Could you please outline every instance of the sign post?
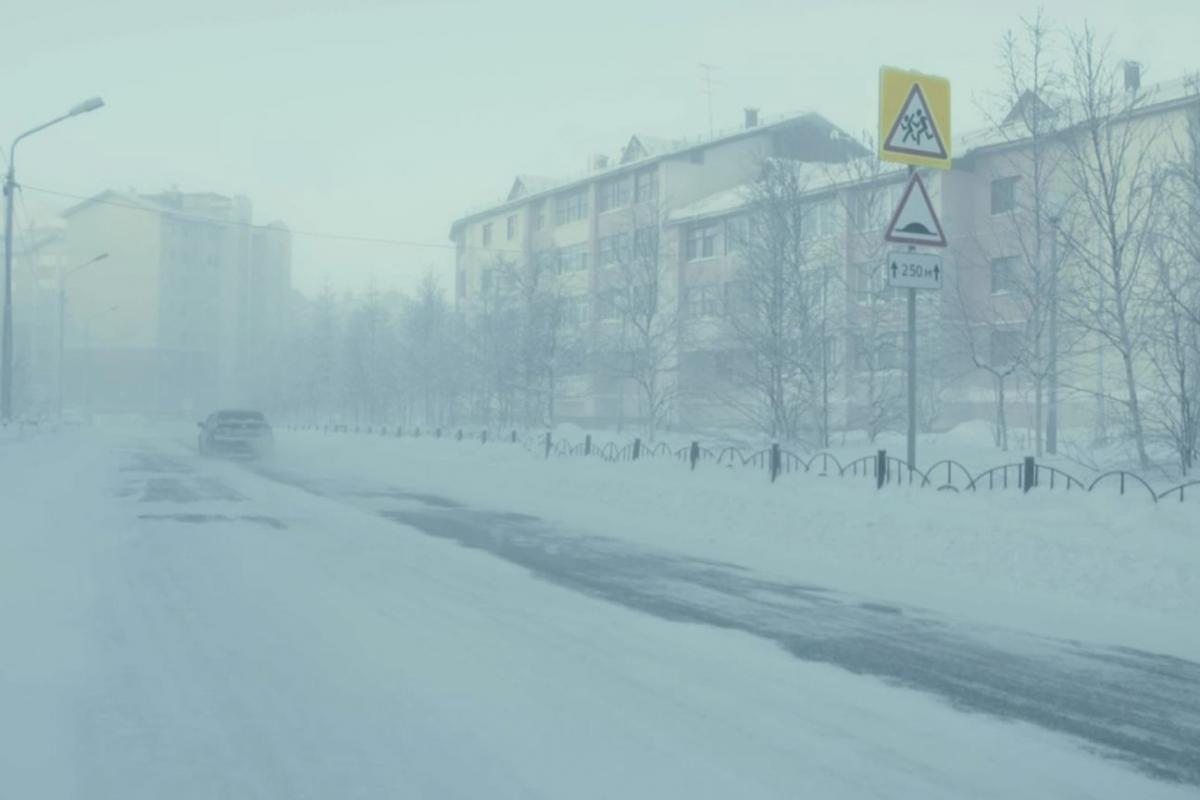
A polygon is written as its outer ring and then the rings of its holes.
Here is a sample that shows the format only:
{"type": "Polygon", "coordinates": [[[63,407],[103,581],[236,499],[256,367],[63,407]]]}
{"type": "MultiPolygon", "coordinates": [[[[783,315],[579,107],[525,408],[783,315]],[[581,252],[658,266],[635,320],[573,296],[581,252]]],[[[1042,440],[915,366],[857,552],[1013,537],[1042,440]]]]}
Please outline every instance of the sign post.
{"type": "Polygon", "coordinates": [[[885,241],[908,244],[908,253],[890,253],[886,269],[889,286],[907,289],[907,463],[913,468],[916,462],[917,354],[917,320],[916,293],[918,289],[940,289],[944,272],[940,255],[915,253],[915,246],[946,247],[946,239],[925,187],[916,171],[917,166],[949,169],[951,164],[950,87],[948,79],[883,66],[880,71],[879,116],[879,156],[881,160],[907,164],[909,177],[904,193],[885,234],[885,241]]]}

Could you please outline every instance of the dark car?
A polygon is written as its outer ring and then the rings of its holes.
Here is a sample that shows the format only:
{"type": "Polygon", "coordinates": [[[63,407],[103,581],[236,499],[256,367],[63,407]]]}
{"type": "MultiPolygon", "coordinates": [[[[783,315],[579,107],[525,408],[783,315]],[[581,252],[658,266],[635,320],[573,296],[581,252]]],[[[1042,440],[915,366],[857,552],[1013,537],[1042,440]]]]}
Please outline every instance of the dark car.
{"type": "Polygon", "coordinates": [[[273,433],[270,425],[261,412],[250,410],[223,410],[212,413],[205,421],[199,423],[198,449],[201,454],[251,458],[270,455],[273,449],[273,433]]]}

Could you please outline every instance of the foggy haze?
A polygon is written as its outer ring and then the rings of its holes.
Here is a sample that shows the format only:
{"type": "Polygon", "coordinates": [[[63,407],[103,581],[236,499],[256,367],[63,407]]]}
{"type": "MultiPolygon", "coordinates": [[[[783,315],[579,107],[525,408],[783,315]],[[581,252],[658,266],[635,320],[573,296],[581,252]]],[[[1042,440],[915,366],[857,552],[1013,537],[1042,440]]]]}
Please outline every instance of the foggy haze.
{"type": "Polygon", "coordinates": [[[1054,0],[1030,5],[929,0],[614,0],[589,4],[544,0],[0,0],[0,152],[6,234],[0,358],[0,800],[441,800],[879,800],[1197,800],[1200,780],[1200,0],[1054,0]]]}
{"type": "MultiPolygon", "coordinates": [[[[840,2],[642,3],[619,0],[596,7],[557,2],[440,2],[276,0],[215,0],[193,4],[147,0],[10,2],[3,3],[7,45],[0,53],[5,102],[0,107],[0,131],[19,131],[84,96],[102,93],[110,107],[80,126],[66,126],[22,146],[21,182],[86,197],[109,187],[154,193],[176,185],[183,191],[248,195],[264,219],[281,219],[297,230],[426,243],[434,247],[320,241],[296,235],[293,282],[311,296],[327,276],[337,289],[363,290],[372,276],[380,288],[412,289],[429,267],[451,284],[448,224],[468,208],[503,196],[515,174],[568,175],[585,170],[590,153],[615,153],[634,132],[670,138],[699,136],[709,130],[701,62],[713,65],[712,115],[717,130],[737,127],[743,106],[760,107],[765,115],[815,110],[853,134],[875,128],[877,71],[880,64],[909,65],[954,79],[956,130],[964,132],[984,124],[975,102],[998,90],[998,40],[1022,10],[1003,4],[840,2]]],[[[1045,3],[1048,16],[1067,23],[1091,18],[1114,36],[1114,55],[1146,63],[1151,81],[1177,76],[1191,68],[1196,26],[1143,23],[1150,19],[1171,19],[1193,9],[1189,0],[1135,4],[1101,1],[1045,3]]],[[[26,189],[22,210],[43,223],[72,202],[26,189]]]]}

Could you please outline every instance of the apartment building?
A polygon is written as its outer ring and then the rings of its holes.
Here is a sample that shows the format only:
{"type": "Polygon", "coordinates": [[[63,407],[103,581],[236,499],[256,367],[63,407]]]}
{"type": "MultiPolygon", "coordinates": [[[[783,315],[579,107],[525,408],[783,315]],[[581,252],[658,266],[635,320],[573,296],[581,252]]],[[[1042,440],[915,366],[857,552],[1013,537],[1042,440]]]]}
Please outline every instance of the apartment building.
{"type": "Polygon", "coordinates": [[[217,404],[255,404],[268,395],[278,342],[283,330],[290,287],[291,251],[290,234],[284,224],[254,225],[250,200],[210,193],[186,193],[174,190],[153,194],[106,191],[63,211],[65,247],[69,263],[82,263],[101,251],[109,258],[68,278],[64,335],[64,399],[67,406],[83,406],[98,410],[197,414],[217,404]]]}
{"type": "MultiPolygon", "coordinates": [[[[633,134],[614,158],[594,157],[591,171],[565,180],[518,174],[504,199],[454,221],[449,237],[456,243],[455,295],[459,308],[468,314],[486,300],[505,271],[527,270],[544,262],[552,263],[553,279],[567,297],[567,323],[585,337],[596,338],[613,321],[604,318],[603,292],[611,290],[601,275],[624,243],[651,230],[664,237],[672,213],[701,199],[752,181],[767,158],[785,158],[804,163],[833,164],[865,153],[854,139],[817,113],[801,113],[763,122],[756,111],[748,108],[742,128],[713,136],[689,140],[669,140],[633,134]]],[[[613,371],[591,364],[574,364],[559,381],[555,408],[563,418],[609,421],[642,417],[635,388],[613,371]]]]}
{"type": "MultiPolygon", "coordinates": [[[[680,316],[675,358],[667,371],[675,386],[673,419],[688,426],[735,424],[743,417],[735,367],[747,358],[724,318],[742,291],[740,242],[745,239],[756,184],[766,163],[787,163],[803,184],[804,236],[813,267],[825,270],[833,381],[827,392],[836,428],[897,428],[905,410],[905,304],[901,293],[887,289],[884,268],[890,249],[882,236],[908,176],[904,168],[883,164],[818,114],[797,115],[763,126],[749,113],[743,130],[694,144],[632,137],[613,165],[600,161],[593,172],[568,181],[518,176],[506,200],[455,221],[450,234],[457,246],[456,294],[466,314],[491,289],[499,264],[527,264],[540,253],[551,252],[571,298],[568,319],[596,341],[604,325],[604,267],[635,229],[652,224],[662,238],[662,257],[671,262],[671,296],[680,316]],[[649,199],[658,201],[652,218],[637,218],[649,199]]],[[[943,254],[947,278],[942,291],[918,293],[921,425],[939,430],[969,419],[994,419],[998,384],[1003,382],[1010,423],[1026,424],[1035,412],[1029,365],[1012,368],[1034,325],[1044,330],[1045,320],[1029,320],[1028,289],[1021,281],[1034,263],[1056,259],[1066,269],[1066,221],[1059,231],[1058,213],[1074,215],[1069,235],[1076,245],[1099,234],[1078,201],[1069,168],[1068,145],[1079,130],[1078,109],[1025,95],[1000,126],[962,136],[955,142],[953,170],[921,170],[949,243],[943,254]],[[1025,121],[1035,103],[1040,113],[1056,117],[1040,153],[1045,170],[1038,192],[1040,212],[1033,214],[1032,144],[1025,121]]],[[[1183,79],[1142,88],[1136,66],[1125,71],[1125,89],[1141,98],[1128,124],[1138,130],[1136,145],[1167,159],[1181,142],[1200,141],[1200,98],[1193,83],[1183,79]]],[[[1121,363],[1101,337],[1076,332],[1070,356],[1058,365],[1061,379],[1060,416],[1063,427],[1103,425],[1105,397],[1120,396],[1121,363]]],[[[561,385],[560,417],[603,422],[644,416],[628,386],[615,385],[592,365],[561,385]]]]}

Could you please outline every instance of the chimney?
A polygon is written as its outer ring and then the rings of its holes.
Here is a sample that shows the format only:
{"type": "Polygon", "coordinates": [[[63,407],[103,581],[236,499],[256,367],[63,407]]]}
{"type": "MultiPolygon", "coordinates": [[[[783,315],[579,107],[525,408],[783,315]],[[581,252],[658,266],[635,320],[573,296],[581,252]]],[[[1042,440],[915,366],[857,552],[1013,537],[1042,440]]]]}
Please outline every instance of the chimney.
{"type": "Polygon", "coordinates": [[[1141,66],[1139,62],[1131,61],[1124,62],[1124,84],[1126,92],[1135,93],[1140,89],[1141,66]]]}
{"type": "Polygon", "coordinates": [[[592,155],[591,166],[593,171],[600,171],[608,168],[608,164],[609,160],[607,155],[599,154],[592,155]]]}
{"type": "Polygon", "coordinates": [[[749,129],[757,127],[759,123],[759,109],[750,107],[746,107],[744,110],[744,118],[745,128],[749,129]]]}

